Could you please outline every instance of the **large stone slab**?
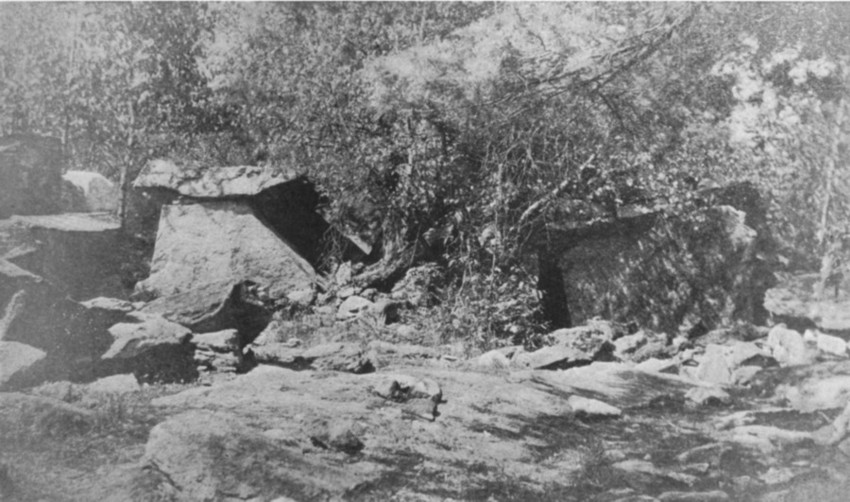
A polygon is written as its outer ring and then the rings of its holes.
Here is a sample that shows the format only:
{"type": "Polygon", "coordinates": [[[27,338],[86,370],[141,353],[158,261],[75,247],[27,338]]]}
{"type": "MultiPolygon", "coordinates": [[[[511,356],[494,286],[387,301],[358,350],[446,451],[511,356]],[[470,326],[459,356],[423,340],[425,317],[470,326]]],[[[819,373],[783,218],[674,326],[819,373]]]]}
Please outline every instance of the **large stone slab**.
{"type": "Polygon", "coordinates": [[[285,298],[288,294],[311,289],[318,278],[312,266],[273,231],[259,220],[248,202],[228,200],[195,203],[166,205],[162,210],[150,277],[138,285],[138,289],[156,297],[174,295],[213,283],[229,282],[233,284],[250,281],[265,289],[269,297],[274,299],[285,298]]]}
{"type": "Polygon", "coordinates": [[[637,322],[640,326],[660,332],[675,333],[685,321],[702,322],[708,330],[716,327],[718,320],[733,318],[761,324],[766,316],[762,302],[764,293],[773,279],[766,260],[760,258],[770,255],[772,245],[769,230],[758,217],[761,203],[758,191],[752,185],[739,187],[740,195],[724,201],[723,193],[715,194],[716,205],[688,214],[662,216],[658,213],[600,221],[557,223],[547,227],[545,246],[557,257],[558,268],[563,272],[566,304],[559,307],[568,311],[573,324],[580,324],[596,316],[637,322]]]}
{"type": "Polygon", "coordinates": [[[245,424],[241,417],[230,413],[195,411],[188,411],[157,425],[151,432],[145,451],[144,464],[154,467],[153,471],[165,474],[168,484],[180,495],[175,500],[198,501],[231,500],[235,494],[237,499],[268,500],[285,495],[295,500],[335,500],[358,485],[376,479],[383,470],[374,464],[365,469],[336,467],[319,458],[312,457],[245,424]]]}
{"type": "Polygon", "coordinates": [[[270,167],[248,166],[228,166],[218,167],[161,159],[149,161],[132,185],[136,188],[163,188],[173,190],[185,196],[200,198],[217,198],[231,196],[252,196],[272,187],[295,179],[298,173],[284,172],[270,167]]]}

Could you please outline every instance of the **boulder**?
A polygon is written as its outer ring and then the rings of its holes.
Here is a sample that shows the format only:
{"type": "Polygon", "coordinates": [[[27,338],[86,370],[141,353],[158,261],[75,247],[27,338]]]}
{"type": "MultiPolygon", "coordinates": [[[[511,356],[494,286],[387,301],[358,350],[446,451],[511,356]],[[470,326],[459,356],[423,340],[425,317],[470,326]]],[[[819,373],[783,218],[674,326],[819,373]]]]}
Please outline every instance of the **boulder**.
{"type": "Polygon", "coordinates": [[[131,315],[138,322],[130,323],[120,323],[109,328],[109,332],[115,340],[111,347],[102,355],[102,359],[131,359],[142,355],[156,347],[182,345],[187,344],[193,333],[183,326],[169,321],[160,316],[135,313],[131,315]]]}
{"type": "Polygon", "coordinates": [[[137,285],[138,292],[156,297],[171,296],[203,288],[211,284],[235,284],[249,282],[254,284],[274,300],[286,299],[289,294],[313,289],[318,278],[312,266],[273,231],[259,219],[248,202],[233,200],[219,200],[188,204],[174,204],[165,206],[162,211],[154,255],[151,264],[151,276],[137,285]]]}
{"type": "Polygon", "coordinates": [[[429,420],[434,420],[439,416],[438,409],[443,397],[443,391],[438,383],[430,379],[421,379],[408,375],[397,374],[393,375],[381,375],[381,380],[370,388],[375,395],[396,403],[404,403],[406,411],[420,416],[429,420]]]}
{"type": "Polygon", "coordinates": [[[340,451],[350,455],[355,455],[361,451],[365,446],[363,442],[358,436],[357,429],[359,429],[353,421],[346,420],[344,421],[333,421],[329,424],[323,421],[310,436],[311,443],[316,446],[326,449],[332,449],[340,451]]]}
{"type": "Polygon", "coordinates": [[[549,345],[532,352],[524,352],[515,356],[512,361],[512,365],[519,368],[544,369],[563,369],[588,364],[596,360],[608,361],[613,359],[614,339],[620,332],[615,324],[603,321],[593,321],[587,325],[574,328],[564,328],[554,331],[543,337],[543,343],[549,345]]]}
{"type": "Polygon", "coordinates": [[[48,214],[60,211],[62,183],[62,172],[65,162],[62,153],[62,146],[59,139],[39,136],[18,134],[0,138],[0,220],[13,215],[48,214]]]}
{"type": "Polygon", "coordinates": [[[771,255],[773,246],[768,227],[761,218],[749,212],[764,213],[764,201],[752,184],[741,184],[722,189],[710,198],[713,206],[683,215],[671,215],[658,212],[607,219],[596,219],[553,223],[540,236],[540,246],[557,257],[557,267],[562,274],[567,304],[560,307],[569,312],[573,324],[580,324],[596,316],[614,314],[616,320],[631,321],[658,332],[675,333],[685,318],[692,317],[703,320],[711,330],[719,320],[738,319],[760,324],[767,318],[762,303],[765,290],[772,285],[773,277],[766,258],[771,255]],[[724,194],[736,192],[735,197],[724,194]]]}
{"type": "Polygon", "coordinates": [[[234,283],[227,281],[211,282],[190,290],[162,297],[146,304],[140,311],[141,313],[160,315],[171,321],[187,327],[197,333],[217,332],[229,329],[239,330],[241,346],[249,343],[257,337],[260,332],[267,328],[272,317],[271,306],[268,299],[258,285],[251,282],[234,283]]]}
{"type": "Polygon", "coordinates": [[[39,378],[34,375],[38,370],[37,366],[46,356],[45,352],[36,348],[17,342],[0,341],[0,389],[15,385],[17,382],[30,383],[28,381],[39,378]]]}
{"type": "Polygon", "coordinates": [[[778,361],[782,366],[800,365],[809,363],[813,361],[814,355],[807,347],[802,335],[798,332],[787,328],[782,324],[772,327],[769,333],[766,344],[770,349],[772,353],[772,357],[778,361]]]}
{"type": "Polygon", "coordinates": [[[737,342],[730,345],[709,344],[706,348],[704,354],[698,358],[700,362],[695,375],[699,380],[722,385],[735,384],[736,372],[740,367],[749,365],[755,366],[762,363],[762,359],[769,358],[770,354],[760,348],[752,342],[737,342]]]}
{"type": "Polygon", "coordinates": [[[190,343],[192,334],[189,329],[156,315],[135,312],[130,316],[135,322],[119,323],[108,330],[114,341],[97,363],[92,365],[88,374],[89,379],[124,373],[133,373],[138,380],[145,383],[161,382],[165,383],[193,381],[198,375],[197,367],[194,361],[195,346],[190,343]]]}
{"type": "Polygon", "coordinates": [[[815,343],[818,350],[822,353],[842,357],[847,357],[847,342],[843,339],[838,337],[818,332],[815,335],[815,343]]]}
{"type": "Polygon", "coordinates": [[[343,320],[349,319],[357,316],[363,313],[371,311],[374,309],[375,305],[374,303],[364,298],[357,296],[351,296],[346,298],[339,307],[336,315],[338,319],[343,320]]]}
{"type": "MultiPolygon", "coordinates": [[[[163,192],[201,203],[231,201],[236,203],[249,205],[259,219],[314,267],[319,267],[326,242],[332,242],[338,246],[343,261],[364,259],[365,254],[349,239],[327,223],[317,211],[320,197],[313,184],[304,177],[292,171],[285,171],[269,166],[212,166],[195,163],[157,159],[149,162],[134,182],[134,187],[161,197],[163,192]]],[[[299,296],[305,297],[304,290],[298,290],[299,296]]]]}
{"type": "Polygon", "coordinates": [[[72,207],[66,210],[72,212],[114,212],[118,210],[120,198],[120,192],[117,185],[99,173],[85,171],[69,170],[63,174],[62,178],[75,192],[81,195],[72,207]]]}

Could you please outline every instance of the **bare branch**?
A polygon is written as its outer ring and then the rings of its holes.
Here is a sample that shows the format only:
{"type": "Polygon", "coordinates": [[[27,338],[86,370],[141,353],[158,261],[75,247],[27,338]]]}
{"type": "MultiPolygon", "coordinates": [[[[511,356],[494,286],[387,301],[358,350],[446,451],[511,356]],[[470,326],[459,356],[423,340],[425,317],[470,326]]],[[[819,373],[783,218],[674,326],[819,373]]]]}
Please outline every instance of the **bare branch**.
{"type": "MultiPolygon", "coordinates": [[[[554,199],[560,196],[568,187],[571,180],[570,179],[566,179],[542,198],[530,205],[522,214],[519,220],[518,226],[522,226],[534,217],[536,217],[545,206],[554,199]]],[[[594,152],[578,169],[579,171],[591,164],[596,159],[596,155],[594,152]]]]}

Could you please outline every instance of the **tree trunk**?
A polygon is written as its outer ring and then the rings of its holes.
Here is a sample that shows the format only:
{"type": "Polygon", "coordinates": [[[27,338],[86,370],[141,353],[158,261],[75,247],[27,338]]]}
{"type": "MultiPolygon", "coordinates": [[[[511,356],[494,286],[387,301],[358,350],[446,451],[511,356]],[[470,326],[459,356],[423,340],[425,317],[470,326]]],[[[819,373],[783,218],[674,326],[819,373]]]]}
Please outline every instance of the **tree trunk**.
{"type": "Polygon", "coordinates": [[[541,306],[544,316],[552,325],[555,329],[571,327],[572,323],[562,271],[558,263],[557,256],[547,249],[541,248],[538,252],[538,288],[541,292],[541,306]]]}

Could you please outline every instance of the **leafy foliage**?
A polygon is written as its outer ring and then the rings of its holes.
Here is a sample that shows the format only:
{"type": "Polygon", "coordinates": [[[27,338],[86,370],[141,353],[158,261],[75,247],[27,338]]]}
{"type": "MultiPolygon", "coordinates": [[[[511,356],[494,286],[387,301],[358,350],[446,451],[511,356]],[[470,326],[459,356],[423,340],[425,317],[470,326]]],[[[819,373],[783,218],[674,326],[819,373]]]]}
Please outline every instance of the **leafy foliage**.
{"type": "MultiPolygon", "coordinates": [[[[92,168],[128,183],[145,160],[157,156],[188,156],[214,164],[259,163],[306,172],[328,197],[324,213],[337,224],[373,242],[383,265],[437,260],[447,272],[445,326],[481,339],[541,329],[531,312],[539,302],[530,255],[552,242],[546,237],[554,224],[620,218],[637,206],[664,208],[668,224],[675,228],[698,201],[701,185],[751,180],[771,196],[771,225],[786,245],[816,259],[828,235],[843,231],[850,207],[847,197],[847,80],[850,8],[842,4],[682,4],[588,3],[505,4],[427,3],[117,4],[8,4],[0,6],[0,132],[30,131],[60,136],[75,167],[92,168]]],[[[661,280],[712,264],[659,261],[650,280],[661,280]]],[[[663,305],[615,302],[612,283],[602,283],[620,313],[642,310],[649,316],[663,305]]],[[[665,235],[682,246],[682,234],[665,235]]]]}

